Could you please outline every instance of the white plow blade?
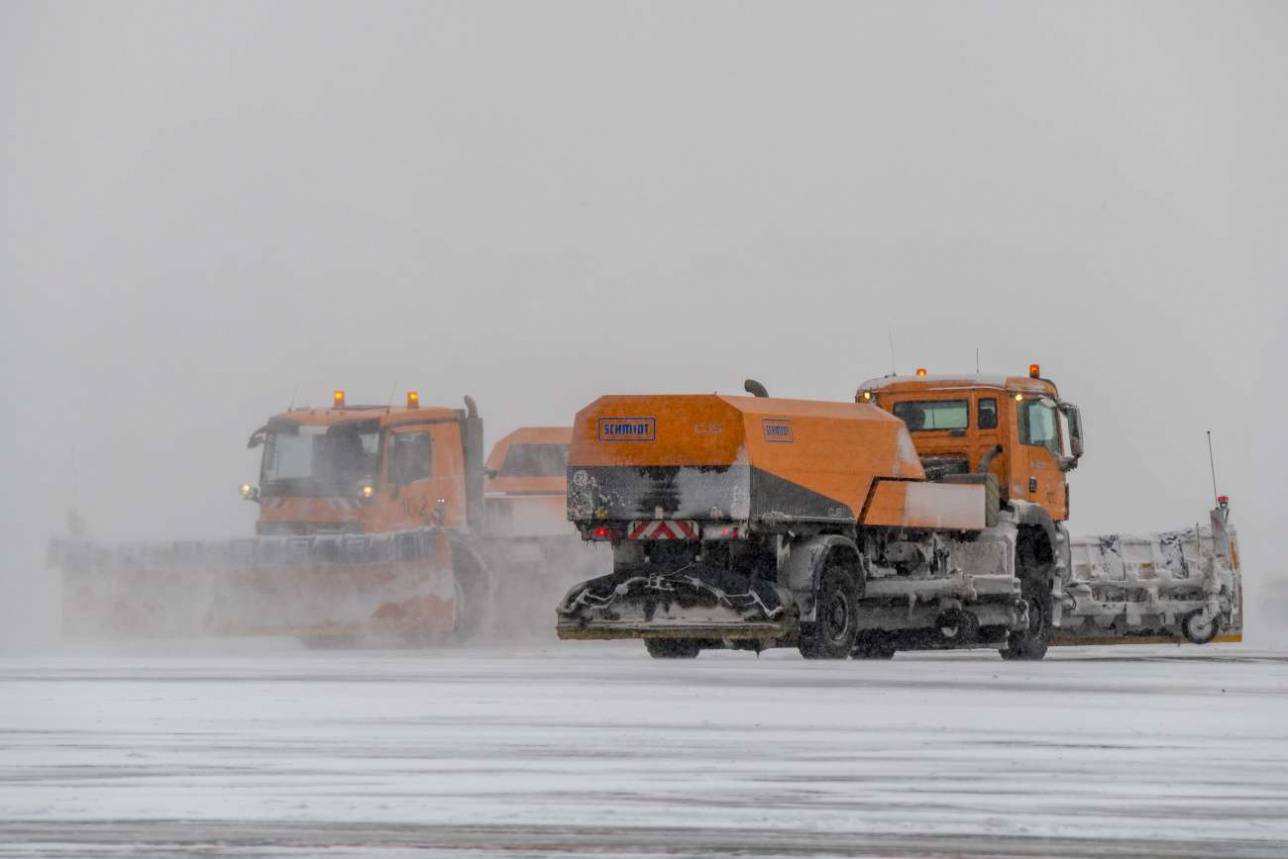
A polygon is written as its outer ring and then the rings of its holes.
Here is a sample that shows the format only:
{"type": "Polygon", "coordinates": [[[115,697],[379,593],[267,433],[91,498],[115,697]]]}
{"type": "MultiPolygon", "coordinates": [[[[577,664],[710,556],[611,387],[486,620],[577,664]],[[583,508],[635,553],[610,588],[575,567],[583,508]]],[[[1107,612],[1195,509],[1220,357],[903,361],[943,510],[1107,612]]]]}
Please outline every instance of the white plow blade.
{"type": "Polygon", "coordinates": [[[1242,592],[1236,535],[1225,504],[1211,510],[1210,523],[1182,530],[1150,534],[1082,537],[1071,539],[1071,562],[1063,592],[1057,643],[1089,643],[1093,641],[1188,640],[1195,643],[1242,640],[1242,592]]]}
{"type": "Polygon", "coordinates": [[[453,571],[454,552],[446,533],[431,528],[380,535],[267,536],[227,541],[180,541],[144,544],[104,543],[81,539],[59,539],[51,544],[48,563],[62,573],[64,635],[70,639],[267,635],[334,636],[392,629],[415,640],[424,635],[449,633],[457,627],[457,579],[453,571]]]}

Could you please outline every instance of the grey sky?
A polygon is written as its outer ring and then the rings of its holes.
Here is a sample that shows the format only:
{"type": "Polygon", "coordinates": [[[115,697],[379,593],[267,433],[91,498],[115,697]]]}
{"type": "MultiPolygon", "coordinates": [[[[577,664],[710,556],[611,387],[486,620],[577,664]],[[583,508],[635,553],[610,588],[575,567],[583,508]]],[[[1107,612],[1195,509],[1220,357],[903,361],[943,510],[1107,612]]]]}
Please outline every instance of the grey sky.
{"type": "Polygon", "coordinates": [[[1084,411],[1090,452],[1072,479],[1073,531],[1148,529],[1192,524],[1211,500],[1203,430],[1214,429],[1223,489],[1233,496],[1250,581],[1277,573],[1287,470],[1281,448],[1288,269],[1288,6],[1275,3],[668,3],[255,3],[0,5],[0,281],[3,285],[6,567],[0,573],[0,644],[55,616],[40,555],[74,497],[98,537],[247,535],[255,513],[235,492],[257,469],[245,436],[291,398],[320,404],[337,385],[364,402],[415,386],[428,404],[477,397],[492,439],[520,424],[567,423],[578,407],[603,392],[738,390],[745,375],[760,377],[775,395],[848,399],[860,380],[889,371],[891,329],[899,368],[972,369],[977,346],[986,371],[1021,371],[1034,359],[1084,411]]]}

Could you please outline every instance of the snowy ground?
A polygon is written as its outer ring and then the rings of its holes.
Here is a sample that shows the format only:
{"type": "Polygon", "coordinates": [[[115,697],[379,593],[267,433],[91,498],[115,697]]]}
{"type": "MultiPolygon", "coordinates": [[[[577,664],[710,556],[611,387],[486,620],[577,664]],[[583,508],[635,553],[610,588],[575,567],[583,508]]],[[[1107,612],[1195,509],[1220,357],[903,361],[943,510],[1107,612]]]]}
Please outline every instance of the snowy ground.
{"type": "Polygon", "coordinates": [[[343,653],[298,651],[285,644],[271,651],[0,659],[0,855],[399,855],[430,846],[452,855],[668,855],[1019,856],[1288,855],[1288,655],[1226,647],[1061,649],[1040,664],[1004,663],[990,653],[902,656],[891,662],[806,663],[787,650],[763,656],[719,652],[680,664],[649,660],[636,642],[607,645],[575,643],[530,649],[343,653]]]}

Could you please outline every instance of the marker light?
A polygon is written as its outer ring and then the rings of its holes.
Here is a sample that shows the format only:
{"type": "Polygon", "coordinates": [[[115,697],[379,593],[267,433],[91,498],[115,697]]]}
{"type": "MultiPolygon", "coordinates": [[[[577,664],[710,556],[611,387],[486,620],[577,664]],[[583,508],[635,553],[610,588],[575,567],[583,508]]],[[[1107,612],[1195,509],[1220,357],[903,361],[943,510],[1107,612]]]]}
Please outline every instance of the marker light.
{"type": "Polygon", "coordinates": [[[333,394],[333,408],[345,408],[345,392],[340,389],[336,389],[333,394]]]}
{"type": "Polygon", "coordinates": [[[1040,365],[1036,363],[1031,363],[1028,368],[1029,376],[1032,378],[1036,379],[1040,378],[1040,365]]]}
{"type": "Polygon", "coordinates": [[[373,498],[375,493],[375,489],[373,485],[369,484],[363,484],[360,489],[360,496],[365,500],[373,498]]]}
{"type": "Polygon", "coordinates": [[[406,398],[406,407],[409,409],[415,409],[419,408],[419,395],[417,391],[408,391],[406,398]]]}
{"type": "Polygon", "coordinates": [[[916,376],[923,377],[927,375],[927,370],[924,368],[917,368],[915,372],[916,376]]]}

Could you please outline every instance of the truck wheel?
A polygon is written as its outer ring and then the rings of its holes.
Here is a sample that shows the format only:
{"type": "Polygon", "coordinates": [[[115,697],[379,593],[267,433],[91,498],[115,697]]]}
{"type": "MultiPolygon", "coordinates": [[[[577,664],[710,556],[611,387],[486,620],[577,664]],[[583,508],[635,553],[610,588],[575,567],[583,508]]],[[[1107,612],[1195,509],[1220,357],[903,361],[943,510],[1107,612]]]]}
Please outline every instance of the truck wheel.
{"type": "Polygon", "coordinates": [[[1204,609],[1198,609],[1185,616],[1181,624],[1181,630],[1186,639],[1192,643],[1200,645],[1210,643],[1218,634],[1220,625],[1218,617],[1213,617],[1205,622],[1202,618],[1204,609]]]}
{"type": "Polygon", "coordinates": [[[942,613],[936,620],[936,627],[943,642],[958,647],[968,646],[978,639],[980,626],[977,617],[971,612],[961,609],[951,609],[942,613]]]}
{"type": "MultiPolygon", "coordinates": [[[[1047,652],[1050,634],[1051,597],[1048,592],[1045,596],[1038,594],[1027,595],[1029,626],[1026,631],[1020,632],[1012,630],[1004,647],[998,651],[1004,660],[1015,660],[1038,661],[1043,659],[1047,652]]],[[[1026,581],[1025,590],[1029,589],[1026,581]]]]}
{"type": "Polygon", "coordinates": [[[689,659],[698,657],[701,648],[696,640],[685,639],[662,639],[648,638],[643,641],[650,656],[656,659],[689,659]]]}
{"type": "Polygon", "coordinates": [[[851,655],[853,659],[868,660],[889,660],[894,657],[896,650],[894,646],[878,637],[870,635],[860,635],[857,639],[851,655]]]}
{"type": "Polygon", "coordinates": [[[819,584],[815,610],[816,621],[802,627],[799,649],[805,659],[844,659],[853,652],[857,633],[857,592],[853,578],[842,566],[832,566],[825,570],[819,584]]]}
{"type": "Polygon", "coordinates": [[[452,560],[458,612],[456,634],[457,640],[468,640],[483,631],[488,615],[494,606],[489,568],[480,555],[463,547],[453,547],[452,560]]]}

